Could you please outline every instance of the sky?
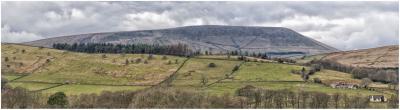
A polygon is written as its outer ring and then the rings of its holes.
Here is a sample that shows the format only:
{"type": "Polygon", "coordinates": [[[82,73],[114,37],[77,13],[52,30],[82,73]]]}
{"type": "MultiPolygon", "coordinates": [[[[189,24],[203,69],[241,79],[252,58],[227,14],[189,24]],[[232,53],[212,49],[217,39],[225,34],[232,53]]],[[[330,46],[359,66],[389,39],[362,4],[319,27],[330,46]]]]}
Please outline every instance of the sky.
{"type": "Polygon", "coordinates": [[[336,2],[332,1],[326,2],[297,1],[275,2],[269,1],[247,2],[141,2],[85,2],[81,1],[59,2],[25,2],[7,1],[1,3],[1,42],[19,43],[60,36],[88,33],[122,31],[157,29],[196,25],[223,25],[246,26],[283,27],[292,29],[306,36],[341,50],[348,50],[370,48],[388,45],[398,45],[399,41],[399,16],[398,12],[399,8],[397,1],[374,2],[368,1],[346,2],[336,2]]]}

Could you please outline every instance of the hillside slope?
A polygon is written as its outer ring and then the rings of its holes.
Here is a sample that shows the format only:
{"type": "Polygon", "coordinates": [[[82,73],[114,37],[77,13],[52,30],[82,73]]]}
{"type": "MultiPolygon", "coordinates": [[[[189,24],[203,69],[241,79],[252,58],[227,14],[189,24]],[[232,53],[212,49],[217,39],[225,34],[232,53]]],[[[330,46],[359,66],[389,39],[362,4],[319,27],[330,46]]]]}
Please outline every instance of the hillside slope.
{"type": "Polygon", "coordinates": [[[398,68],[399,61],[398,56],[399,58],[399,46],[397,45],[393,45],[391,46],[387,46],[375,48],[356,50],[348,51],[331,53],[322,58],[322,60],[328,60],[336,62],[345,65],[356,67],[378,68],[398,68]]]}
{"type": "Polygon", "coordinates": [[[203,25],[205,26],[192,26],[155,30],[128,31],[122,32],[96,33],[66,36],[52,38],[29,42],[24,43],[29,45],[38,46],[50,47],[55,43],[104,43],[125,44],[138,43],[155,44],[168,45],[180,43],[187,44],[192,50],[209,51],[216,53],[237,50],[252,52],[299,52],[307,55],[312,54],[327,53],[336,51],[338,50],[334,48],[304,36],[294,31],[287,28],[277,27],[257,27],[233,26],[203,25]]]}
{"type": "MultiPolygon", "coordinates": [[[[300,90],[322,92],[330,94],[337,93],[344,93],[350,95],[356,95],[359,93],[366,95],[380,94],[389,95],[394,93],[390,91],[383,93],[361,89],[336,89],[317,83],[304,83],[299,74],[291,74],[290,70],[300,70],[303,66],[263,62],[245,62],[232,58],[213,56],[188,58],[172,56],[162,57],[164,55],[154,55],[153,59],[149,60],[148,55],[140,54],[92,54],[72,52],[53,49],[26,46],[11,44],[2,44],[2,77],[10,80],[9,84],[13,87],[22,87],[32,91],[41,91],[44,93],[52,93],[62,91],[68,94],[95,93],[100,93],[105,90],[110,91],[114,91],[129,90],[133,91],[146,89],[154,85],[158,85],[168,79],[168,76],[177,76],[169,82],[171,87],[186,90],[198,90],[203,89],[212,94],[217,94],[221,95],[225,93],[233,94],[238,89],[247,85],[268,89],[275,90],[287,89],[295,92],[300,90]],[[206,88],[203,87],[201,81],[203,77],[207,77],[206,88]],[[240,65],[238,71],[233,71],[236,65],[240,65]],[[214,63],[216,67],[209,67],[209,63],[214,63]],[[142,59],[139,63],[136,59],[142,59]],[[128,58],[129,64],[125,63],[128,58]]],[[[361,80],[352,78],[350,74],[328,70],[323,70],[310,77],[310,79],[319,78],[324,83],[339,81],[354,83],[360,83],[361,80]]],[[[385,84],[373,83],[387,87],[385,84]]]]}

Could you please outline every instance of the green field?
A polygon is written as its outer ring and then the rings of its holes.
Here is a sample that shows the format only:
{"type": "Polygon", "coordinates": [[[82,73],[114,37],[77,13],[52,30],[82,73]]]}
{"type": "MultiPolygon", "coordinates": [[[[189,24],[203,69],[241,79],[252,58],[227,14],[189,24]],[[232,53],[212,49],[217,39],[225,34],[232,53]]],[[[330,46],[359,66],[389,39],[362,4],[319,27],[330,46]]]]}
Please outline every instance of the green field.
{"type": "Polygon", "coordinates": [[[112,86],[94,85],[77,85],[73,84],[71,85],[65,85],[42,91],[43,93],[47,93],[51,94],[53,93],[62,91],[68,95],[74,95],[85,94],[83,93],[88,94],[92,93],[99,94],[104,91],[108,91],[112,92],[117,91],[132,91],[141,90],[149,87],[151,86],[112,86]]]}
{"type": "Polygon", "coordinates": [[[323,57],[327,55],[328,54],[320,54],[316,55],[306,56],[304,58],[300,58],[296,60],[296,63],[301,64],[307,63],[313,60],[319,60],[323,58],[323,57]]]}
{"type": "Polygon", "coordinates": [[[4,78],[10,81],[11,80],[17,79],[18,78],[22,76],[12,75],[3,75],[2,78],[4,78]]]}
{"type": "Polygon", "coordinates": [[[31,91],[34,91],[47,88],[58,85],[59,84],[52,84],[36,83],[30,83],[14,82],[9,82],[11,83],[7,83],[12,87],[14,88],[16,87],[20,87],[25,88],[31,91]]]}
{"type": "MultiPolygon", "coordinates": [[[[392,91],[384,91],[384,93],[377,91],[371,91],[364,89],[335,89],[322,84],[313,83],[312,78],[320,78],[324,84],[334,81],[343,81],[355,83],[360,83],[360,79],[353,79],[350,74],[329,70],[323,70],[312,75],[308,82],[304,82],[298,74],[292,74],[290,70],[301,70],[303,66],[283,64],[268,62],[245,62],[239,61],[234,55],[229,59],[224,55],[202,56],[191,58],[183,65],[184,57],[170,56],[166,56],[167,58],[163,60],[163,55],[154,55],[154,59],[148,59],[149,55],[143,54],[89,54],[63,51],[59,50],[8,44],[2,44],[2,65],[9,65],[6,67],[2,66],[2,77],[11,80],[18,78],[23,74],[29,75],[8,83],[12,87],[22,87],[32,91],[50,88],[40,92],[48,94],[61,91],[69,95],[75,95],[83,93],[100,93],[103,91],[120,91],[127,90],[131,91],[142,90],[158,84],[163,81],[176,71],[171,84],[173,88],[197,90],[219,95],[226,93],[234,94],[236,90],[247,85],[252,85],[260,88],[276,90],[286,89],[293,91],[316,91],[330,94],[337,93],[343,93],[351,95],[373,95],[382,94],[386,96],[395,93],[392,91]],[[204,76],[208,81],[206,85],[202,87],[201,80],[204,76]],[[231,74],[234,66],[242,64],[238,70],[231,74]],[[216,67],[209,67],[209,63],[214,63],[216,67]],[[27,83],[32,81],[40,83],[27,83]],[[8,62],[4,61],[7,56],[8,62]],[[136,62],[138,58],[142,61],[136,62]],[[176,70],[182,65],[179,71],[176,70]],[[66,85],[59,86],[61,83],[66,85]],[[147,63],[143,62],[147,59],[147,63]],[[25,52],[20,51],[25,50],[25,52]]],[[[305,57],[303,61],[309,61],[315,58],[320,58],[324,55],[305,57]]],[[[387,85],[379,83],[373,83],[373,85],[384,89],[387,85]]]]}
{"type": "Polygon", "coordinates": [[[49,49],[42,49],[35,47],[30,47],[15,45],[6,45],[2,51],[2,56],[10,59],[15,56],[17,60],[11,60],[4,63],[12,66],[9,68],[18,72],[26,72],[30,71],[34,73],[18,80],[23,81],[38,81],[56,83],[62,83],[66,82],[81,83],[109,84],[122,85],[154,85],[162,81],[166,77],[173,73],[182,62],[184,58],[172,56],[167,56],[167,59],[162,59],[162,55],[154,55],[154,58],[150,60],[147,59],[148,55],[140,54],[128,54],[124,55],[118,54],[104,54],[105,58],[102,54],[88,54],[71,52],[49,49]],[[23,63],[23,66],[13,65],[13,64],[23,63]],[[141,59],[141,62],[135,63],[136,59],[141,59]],[[130,64],[125,65],[126,60],[128,60],[130,64]],[[18,52],[25,49],[25,53],[18,52]],[[143,60],[148,60],[146,65],[143,60]],[[50,59],[50,62],[46,61],[45,59],[50,59]],[[174,62],[168,65],[169,61],[174,62]],[[177,65],[174,60],[178,60],[177,65]]]}
{"type": "Polygon", "coordinates": [[[194,59],[190,59],[178,72],[178,75],[176,79],[173,83],[173,85],[177,85],[177,86],[181,85],[192,86],[200,86],[200,81],[203,74],[208,80],[208,84],[216,81],[225,78],[225,74],[230,74],[235,65],[237,65],[241,62],[239,61],[217,60],[209,59],[200,59],[192,58],[194,59]],[[217,67],[209,67],[207,66],[211,63],[215,63],[217,67]]]}
{"type": "Polygon", "coordinates": [[[302,81],[301,77],[299,75],[291,74],[290,71],[293,70],[301,70],[303,66],[287,65],[285,64],[269,63],[249,62],[245,62],[240,68],[234,76],[234,80],[247,81],[302,81]]]}

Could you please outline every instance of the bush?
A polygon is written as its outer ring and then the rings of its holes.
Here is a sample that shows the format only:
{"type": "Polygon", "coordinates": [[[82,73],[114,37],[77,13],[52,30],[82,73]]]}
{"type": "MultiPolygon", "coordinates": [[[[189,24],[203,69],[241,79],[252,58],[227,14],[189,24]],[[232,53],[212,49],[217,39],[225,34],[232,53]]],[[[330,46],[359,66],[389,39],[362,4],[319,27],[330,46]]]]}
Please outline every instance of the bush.
{"type": "Polygon", "coordinates": [[[162,59],[163,60],[169,59],[166,57],[168,56],[163,56],[162,59]]]}
{"type": "Polygon", "coordinates": [[[139,63],[143,60],[140,58],[139,58],[135,60],[135,63],[139,63]]]}
{"type": "Polygon", "coordinates": [[[239,68],[238,64],[237,66],[236,64],[232,71],[237,71],[239,68]]]}
{"type": "Polygon", "coordinates": [[[314,83],[322,83],[322,82],[319,78],[315,78],[313,79],[314,83]]]}
{"type": "Polygon", "coordinates": [[[62,108],[66,107],[67,104],[68,106],[68,102],[67,97],[64,92],[58,92],[50,96],[47,102],[48,105],[58,108],[60,107],[62,108]]]}
{"type": "Polygon", "coordinates": [[[155,57],[151,54],[149,54],[147,60],[155,59],[153,58],[155,57]]]}
{"type": "Polygon", "coordinates": [[[4,61],[7,62],[9,61],[9,58],[7,57],[5,57],[4,61]]]}
{"type": "Polygon", "coordinates": [[[216,67],[216,64],[214,63],[209,63],[208,67],[212,67],[210,68],[216,67]]]}

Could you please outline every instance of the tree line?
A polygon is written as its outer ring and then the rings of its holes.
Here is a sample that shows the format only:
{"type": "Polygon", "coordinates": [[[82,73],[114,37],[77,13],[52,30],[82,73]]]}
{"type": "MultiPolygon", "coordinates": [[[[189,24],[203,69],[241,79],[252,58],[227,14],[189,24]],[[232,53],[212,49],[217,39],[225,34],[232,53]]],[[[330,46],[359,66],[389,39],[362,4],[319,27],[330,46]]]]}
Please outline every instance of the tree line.
{"type": "Polygon", "coordinates": [[[368,78],[375,82],[392,83],[397,84],[399,79],[398,75],[399,69],[397,68],[370,68],[356,67],[344,65],[338,63],[334,61],[324,60],[313,60],[307,65],[316,64],[321,65],[323,68],[330,69],[338,71],[347,73],[351,73],[353,77],[359,79],[368,78]]]}
{"type": "Polygon", "coordinates": [[[167,45],[151,44],[122,44],[102,43],[75,43],[71,44],[63,43],[56,43],[52,45],[53,48],[63,50],[73,51],[77,52],[96,53],[122,53],[143,54],[158,54],[171,55],[184,56],[193,55],[197,53],[198,52],[193,52],[188,48],[189,47],[185,44],[167,45]]]}
{"type": "MultiPolygon", "coordinates": [[[[331,95],[319,92],[314,92],[282,90],[270,90],[247,86],[237,90],[234,95],[227,93],[220,95],[213,95],[199,91],[185,90],[173,88],[156,88],[140,91],[120,91],[114,92],[104,91],[99,94],[94,94],[66,95],[62,92],[58,92],[49,96],[41,94],[37,92],[31,92],[23,88],[11,88],[7,87],[2,89],[2,108],[369,108],[369,103],[368,98],[360,95],[349,95],[337,93],[331,95]]],[[[393,95],[388,99],[387,108],[398,108],[398,95],[393,95]]]]}

